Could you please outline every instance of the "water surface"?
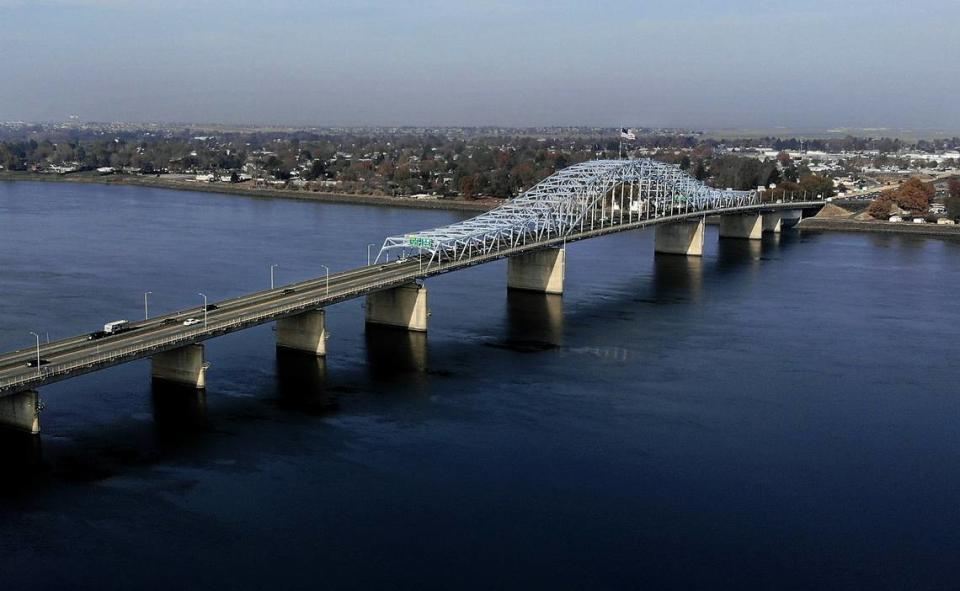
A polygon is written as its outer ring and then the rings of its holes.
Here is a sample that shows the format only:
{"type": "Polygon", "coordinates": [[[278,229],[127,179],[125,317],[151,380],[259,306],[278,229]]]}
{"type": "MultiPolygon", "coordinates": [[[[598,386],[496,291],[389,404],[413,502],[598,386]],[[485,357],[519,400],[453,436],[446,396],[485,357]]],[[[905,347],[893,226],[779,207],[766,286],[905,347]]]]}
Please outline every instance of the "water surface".
{"type": "MultiPolygon", "coordinates": [[[[960,582],[960,420],[956,375],[960,243],[910,237],[791,232],[759,243],[719,240],[710,227],[703,259],[652,256],[652,231],[621,234],[569,245],[564,297],[506,293],[506,263],[493,263],[429,280],[430,334],[365,329],[360,299],[328,308],[328,358],[277,355],[270,325],[208,341],[208,388],[203,396],[150,382],[148,361],[133,363],[43,388],[42,441],[4,438],[0,500],[0,589],[333,588],[598,588],[956,588],[960,582]]],[[[141,317],[145,290],[154,314],[197,305],[202,291],[214,300],[265,288],[274,262],[280,284],[364,264],[367,246],[390,235],[461,220],[461,213],[295,202],[142,188],[0,182],[0,350],[30,347],[32,331],[58,338],[91,331],[108,320],[141,317]]]]}

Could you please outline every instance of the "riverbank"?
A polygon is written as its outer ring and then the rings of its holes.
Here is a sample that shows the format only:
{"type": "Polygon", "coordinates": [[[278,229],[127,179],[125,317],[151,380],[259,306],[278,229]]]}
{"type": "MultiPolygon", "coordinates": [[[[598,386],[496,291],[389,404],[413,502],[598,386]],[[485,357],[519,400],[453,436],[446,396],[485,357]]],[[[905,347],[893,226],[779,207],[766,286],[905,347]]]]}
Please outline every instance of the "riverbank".
{"type": "Polygon", "coordinates": [[[960,238],[960,226],[954,225],[942,225],[931,223],[918,224],[906,222],[892,222],[872,219],[864,212],[855,212],[832,203],[824,206],[816,216],[803,219],[798,226],[803,229],[813,230],[898,234],[906,234],[946,238],[960,238]]]}
{"type": "Polygon", "coordinates": [[[799,223],[798,227],[805,230],[813,230],[899,234],[906,234],[935,237],[960,239],[960,226],[954,225],[939,225],[930,223],[916,224],[900,222],[866,221],[843,219],[822,219],[814,217],[804,219],[799,223]]]}
{"type": "Polygon", "coordinates": [[[423,209],[481,212],[490,210],[502,201],[494,198],[470,200],[456,199],[416,199],[401,197],[318,192],[283,189],[259,188],[246,183],[209,183],[159,177],[124,175],[109,175],[97,176],[76,174],[66,175],[56,175],[5,171],[0,173],[0,181],[58,182],[137,186],[245,196],[336,203],[358,204],[423,209]]]}

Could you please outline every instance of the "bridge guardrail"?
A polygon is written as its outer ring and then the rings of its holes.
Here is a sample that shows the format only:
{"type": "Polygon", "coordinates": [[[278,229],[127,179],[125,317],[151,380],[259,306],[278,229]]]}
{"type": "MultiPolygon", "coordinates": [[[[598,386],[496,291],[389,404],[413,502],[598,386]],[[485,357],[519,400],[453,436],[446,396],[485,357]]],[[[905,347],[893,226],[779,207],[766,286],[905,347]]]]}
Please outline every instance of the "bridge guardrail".
{"type": "Polygon", "coordinates": [[[256,324],[283,314],[311,308],[317,305],[311,301],[298,301],[298,302],[257,314],[243,315],[233,319],[210,323],[203,327],[165,337],[147,340],[140,343],[112,351],[108,353],[91,355],[74,361],[41,366],[36,374],[7,378],[0,381],[0,390],[11,390],[21,387],[25,388],[41,383],[49,378],[70,373],[82,368],[111,364],[132,356],[163,349],[175,348],[177,344],[187,344],[205,336],[212,336],[218,331],[237,327],[247,324],[256,324]]]}

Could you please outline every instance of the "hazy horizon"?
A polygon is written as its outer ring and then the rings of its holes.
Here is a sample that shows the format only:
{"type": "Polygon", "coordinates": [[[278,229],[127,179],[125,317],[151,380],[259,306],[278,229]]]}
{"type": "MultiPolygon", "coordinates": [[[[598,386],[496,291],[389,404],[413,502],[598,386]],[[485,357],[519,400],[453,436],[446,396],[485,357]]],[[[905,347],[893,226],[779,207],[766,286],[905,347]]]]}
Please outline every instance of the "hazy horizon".
{"type": "Polygon", "coordinates": [[[597,10],[572,1],[511,3],[502,1],[418,2],[415,9],[376,0],[353,2],[286,0],[268,4],[245,1],[185,0],[0,0],[0,47],[8,57],[0,90],[0,120],[61,121],[74,114],[83,120],[199,124],[303,126],[615,126],[620,124],[706,129],[862,129],[953,131],[960,129],[956,97],[960,96],[960,80],[953,74],[960,51],[960,36],[952,29],[960,19],[960,0],[918,1],[905,8],[899,3],[856,0],[839,5],[817,0],[794,6],[776,6],[757,0],[644,5],[616,0],[597,10]]]}

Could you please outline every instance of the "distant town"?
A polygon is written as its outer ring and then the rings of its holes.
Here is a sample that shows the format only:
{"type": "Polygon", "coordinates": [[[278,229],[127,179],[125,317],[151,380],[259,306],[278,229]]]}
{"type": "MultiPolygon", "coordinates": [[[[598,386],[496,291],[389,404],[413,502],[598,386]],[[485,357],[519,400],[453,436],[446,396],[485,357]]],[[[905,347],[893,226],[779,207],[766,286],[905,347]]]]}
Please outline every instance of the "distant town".
{"type": "Polygon", "coordinates": [[[760,190],[770,200],[802,196],[874,203],[867,215],[876,220],[950,224],[960,216],[960,187],[954,178],[960,173],[960,138],[907,139],[830,134],[819,137],[725,137],[702,131],[678,129],[575,127],[508,128],[493,127],[449,128],[386,127],[274,128],[156,124],[106,124],[71,120],[61,123],[0,122],[0,176],[41,177],[75,180],[114,177],[163,180],[166,184],[219,186],[239,189],[322,193],[422,200],[452,200],[504,199],[517,195],[559,169],[596,158],[647,157],[677,165],[695,177],[719,188],[760,190]]]}

